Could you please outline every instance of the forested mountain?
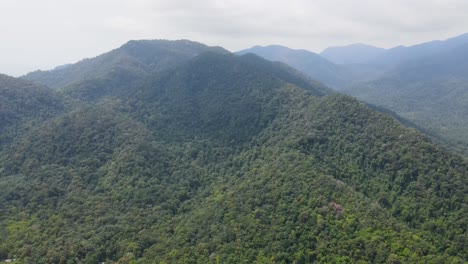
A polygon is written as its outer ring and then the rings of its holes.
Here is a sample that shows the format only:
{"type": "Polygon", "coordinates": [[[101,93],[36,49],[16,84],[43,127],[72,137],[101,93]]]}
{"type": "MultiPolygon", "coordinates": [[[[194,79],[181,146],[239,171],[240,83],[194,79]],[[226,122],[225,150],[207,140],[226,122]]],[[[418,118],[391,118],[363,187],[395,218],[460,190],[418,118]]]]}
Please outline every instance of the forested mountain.
{"type": "MultiPolygon", "coordinates": [[[[16,258],[19,263],[271,263],[461,263],[468,261],[467,240],[467,163],[459,157],[437,147],[425,136],[347,96],[337,94],[281,63],[273,63],[251,54],[241,56],[208,51],[161,71],[154,71],[139,83],[108,93],[100,93],[108,81],[74,98],[72,85],[58,94],[52,90],[47,97],[56,98],[65,106],[68,99],[74,105],[16,128],[3,131],[2,135],[13,138],[0,151],[0,259],[16,258]]],[[[176,51],[178,42],[166,42],[176,51]]],[[[40,107],[41,101],[30,104],[40,107]]],[[[115,81],[109,76],[109,86],[115,81]]],[[[73,80],[78,84],[86,80],[73,80]]]]}
{"type": "Polygon", "coordinates": [[[186,40],[171,41],[163,40],[143,40],[137,41],[133,40],[116,49],[97,57],[83,60],[75,64],[68,65],[49,71],[38,71],[27,74],[23,78],[37,82],[55,89],[61,88],[85,81],[111,81],[128,83],[137,82],[152,73],[166,70],[192,58],[201,53],[210,50],[223,53],[228,52],[223,49],[218,47],[209,47],[203,44],[186,40]]]}
{"type": "Polygon", "coordinates": [[[394,111],[398,114],[414,122],[438,137],[448,141],[452,146],[467,153],[468,149],[468,44],[445,52],[400,64],[382,78],[366,83],[356,85],[348,89],[348,93],[368,102],[386,107],[394,111]]]}
{"type": "Polygon", "coordinates": [[[320,57],[321,56],[332,62],[336,64],[352,64],[365,63],[370,61],[385,52],[385,49],[381,48],[360,43],[350,44],[352,45],[342,46],[328,47],[320,53],[320,57]]]}

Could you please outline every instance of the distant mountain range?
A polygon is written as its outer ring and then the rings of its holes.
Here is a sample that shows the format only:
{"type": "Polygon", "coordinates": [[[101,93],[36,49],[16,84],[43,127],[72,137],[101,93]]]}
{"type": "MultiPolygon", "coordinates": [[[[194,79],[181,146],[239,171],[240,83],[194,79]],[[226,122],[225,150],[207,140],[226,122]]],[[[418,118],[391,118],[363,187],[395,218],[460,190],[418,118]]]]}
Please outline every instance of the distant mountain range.
{"type": "Polygon", "coordinates": [[[241,54],[253,53],[271,61],[276,61],[285,63],[293,67],[306,74],[312,78],[320,81],[329,86],[339,90],[343,87],[347,86],[357,80],[364,80],[371,79],[381,73],[381,69],[374,67],[370,67],[366,65],[353,65],[351,66],[335,64],[315,53],[305,50],[296,50],[281,46],[275,45],[263,47],[259,46],[236,52],[236,54],[243,55],[241,54]]]}
{"type": "Polygon", "coordinates": [[[360,43],[348,45],[349,46],[330,47],[321,52],[320,55],[331,62],[337,64],[369,64],[379,66],[391,67],[406,61],[421,58],[448,51],[452,49],[468,43],[468,33],[442,41],[440,40],[432,41],[411,46],[398,46],[387,50],[382,48],[377,47],[360,43]]]}
{"type": "Polygon", "coordinates": [[[386,107],[421,126],[428,132],[435,136],[448,142],[452,147],[468,153],[468,48],[468,44],[464,44],[453,49],[416,59],[406,61],[389,71],[382,77],[375,80],[354,85],[346,89],[346,92],[370,103],[386,107]]]}
{"type": "Polygon", "coordinates": [[[272,61],[277,61],[285,63],[308,75],[312,78],[331,86],[340,86],[344,84],[345,78],[343,75],[343,69],[339,66],[310,51],[304,50],[295,50],[282,46],[276,45],[266,46],[267,47],[256,46],[252,48],[236,52],[236,54],[241,55],[249,53],[255,54],[272,61]]]}
{"type": "Polygon", "coordinates": [[[376,58],[369,61],[368,62],[372,64],[390,66],[394,66],[398,64],[406,61],[425,57],[448,51],[452,49],[468,43],[468,33],[442,41],[438,40],[424,43],[407,47],[405,46],[400,46],[390,49],[386,51],[376,58]]]}
{"type": "Polygon", "coordinates": [[[468,154],[468,115],[466,111],[468,92],[466,81],[468,74],[468,68],[466,64],[466,53],[468,49],[468,33],[442,41],[433,41],[407,47],[401,46],[386,50],[361,44],[339,47],[332,47],[325,50],[319,55],[306,51],[301,52],[283,47],[280,52],[269,47],[258,47],[241,52],[251,52],[273,61],[281,61],[330,86],[339,91],[353,95],[360,99],[372,104],[385,107],[408,119],[424,130],[452,147],[468,154]],[[326,64],[326,74],[322,70],[326,64]],[[313,54],[314,60],[310,59],[313,54]]]}
{"type": "MultiPolygon", "coordinates": [[[[393,118],[348,96],[339,94],[284,63],[272,62],[254,54],[235,55],[221,48],[188,41],[132,41],[106,54],[53,70],[28,74],[21,79],[0,75],[0,260],[15,258],[20,263],[384,263],[462,263],[468,260],[466,247],[468,216],[466,205],[468,163],[459,156],[441,148],[415,129],[406,127],[393,118]]],[[[273,47],[275,55],[284,52],[287,56],[300,54],[325,72],[332,63],[303,51],[288,51],[281,47],[273,47]]]]}

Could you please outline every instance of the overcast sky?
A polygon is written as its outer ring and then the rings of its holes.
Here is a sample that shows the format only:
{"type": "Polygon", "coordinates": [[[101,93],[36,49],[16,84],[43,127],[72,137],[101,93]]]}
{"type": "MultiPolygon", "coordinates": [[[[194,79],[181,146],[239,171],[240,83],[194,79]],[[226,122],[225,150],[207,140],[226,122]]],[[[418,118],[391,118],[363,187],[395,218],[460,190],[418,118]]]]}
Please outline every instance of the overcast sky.
{"type": "Polygon", "coordinates": [[[17,76],[36,69],[49,69],[62,64],[75,62],[86,57],[92,57],[118,47],[131,39],[190,39],[210,45],[218,45],[234,51],[257,45],[277,44],[319,52],[328,46],[344,45],[359,42],[387,48],[402,44],[410,45],[437,39],[444,39],[468,32],[468,0],[290,0],[286,1],[264,0],[235,0],[231,1],[211,0],[82,0],[0,0],[0,73],[17,76]]]}

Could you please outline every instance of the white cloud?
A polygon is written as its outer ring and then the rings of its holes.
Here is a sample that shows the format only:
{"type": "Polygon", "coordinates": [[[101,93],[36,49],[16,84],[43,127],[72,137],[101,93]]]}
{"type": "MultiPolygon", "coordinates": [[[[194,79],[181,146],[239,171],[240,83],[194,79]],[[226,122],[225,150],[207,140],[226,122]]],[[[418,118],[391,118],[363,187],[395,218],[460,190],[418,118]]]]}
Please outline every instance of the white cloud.
{"type": "Polygon", "coordinates": [[[197,1],[187,0],[43,0],[0,0],[0,30],[2,37],[0,44],[0,72],[18,75],[39,68],[51,68],[57,65],[76,61],[82,58],[94,56],[117,47],[131,39],[153,39],[158,38],[177,39],[184,38],[202,42],[211,45],[219,45],[234,51],[256,45],[280,44],[296,48],[303,48],[318,52],[328,46],[361,42],[386,47],[402,44],[408,45],[436,39],[443,39],[467,32],[468,18],[465,13],[468,8],[468,1],[464,0],[305,0],[280,1],[276,0],[201,0],[197,1]]]}
{"type": "Polygon", "coordinates": [[[147,26],[146,28],[145,24],[135,19],[128,17],[118,16],[114,16],[116,17],[112,17],[105,19],[104,24],[105,28],[119,32],[139,32],[143,33],[148,31],[147,26]]]}

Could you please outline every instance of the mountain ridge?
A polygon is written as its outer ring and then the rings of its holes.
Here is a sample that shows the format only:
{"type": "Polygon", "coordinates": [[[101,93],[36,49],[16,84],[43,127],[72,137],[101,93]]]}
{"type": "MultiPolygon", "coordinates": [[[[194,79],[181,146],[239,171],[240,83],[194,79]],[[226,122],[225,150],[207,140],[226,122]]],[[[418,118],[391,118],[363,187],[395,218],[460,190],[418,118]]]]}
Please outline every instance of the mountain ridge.
{"type": "Polygon", "coordinates": [[[370,62],[371,64],[384,65],[394,65],[408,60],[421,58],[427,56],[442,52],[448,51],[461,45],[468,43],[468,33],[466,33],[461,35],[446,39],[447,40],[439,40],[431,41],[409,46],[399,46],[389,49],[384,53],[370,62]]]}
{"type": "Polygon", "coordinates": [[[135,77],[133,78],[144,78],[143,75],[148,74],[154,71],[160,71],[174,66],[181,62],[191,58],[203,51],[211,49],[223,53],[228,51],[218,47],[209,47],[200,43],[187,40],[178,40],[174,41],[162,40],[131,40],[120,47],[111,51],[95,57],[82,60],[74,64],[48,71],[38,71],[27,74],[21,77],[37,82],[55,89],[62,88],[73,84],[79,81],[104,77],[113,71],[126,70],[130,70],[135,77]]]}

